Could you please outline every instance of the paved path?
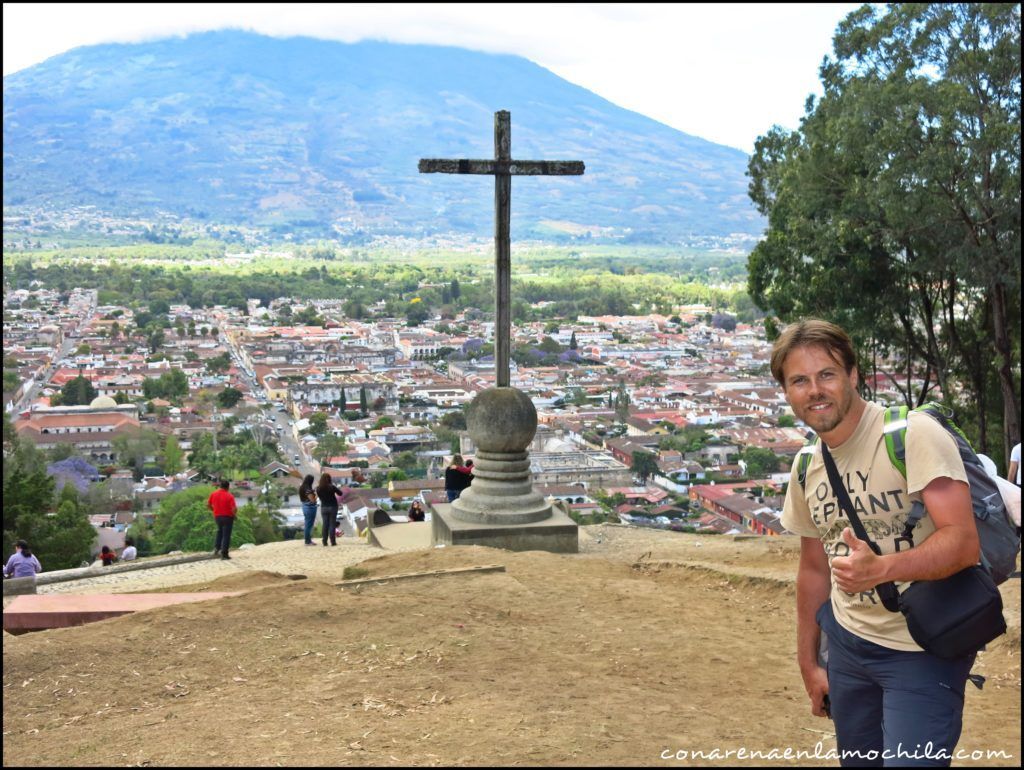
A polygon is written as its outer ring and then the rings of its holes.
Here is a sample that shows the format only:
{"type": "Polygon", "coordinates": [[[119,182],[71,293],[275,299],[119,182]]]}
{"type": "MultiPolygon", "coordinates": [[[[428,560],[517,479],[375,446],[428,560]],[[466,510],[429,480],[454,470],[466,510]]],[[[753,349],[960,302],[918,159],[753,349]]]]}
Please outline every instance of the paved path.
{"type": "Polygon", "coordinates": [[[314,546],[305,546],[301,540],[269,543],[249,549],[233,549],[230,560],[215,559],[130,572],[92,577],[74,581],[38,586],[37,593],[44,594],[119,593],[145,591],[204,582],[244,571],[267,571],[285,574],[303,574],[310,577],[341,581],[344,567],[357,564],[367,559],[402,550],[419,550],[413,547],[384,550],[353,539],[341,538],[336,546],[323,547],[318,541],[314,546]]]}

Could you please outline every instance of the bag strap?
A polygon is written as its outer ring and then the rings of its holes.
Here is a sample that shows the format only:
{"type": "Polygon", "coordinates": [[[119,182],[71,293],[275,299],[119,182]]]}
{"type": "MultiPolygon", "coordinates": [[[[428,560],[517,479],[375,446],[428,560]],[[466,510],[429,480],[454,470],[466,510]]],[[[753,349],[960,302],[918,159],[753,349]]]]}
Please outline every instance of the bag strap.
{"type": "MultiPolygon", "coordinates": [[[[866,542],[875,554],[881,556],[881,549],[868,535],[862,523],[853,506],[848,493],[826,443],[822,440],[821,445],[822,455],[833,493],[851,524],[854,531],[858,538],[866,542]]],[[[899,594],[894,583],[890,581],[876,585],[875,589],[884,607],[891,612],[899,612],[899,594]]]]}
{"type": "Polygon", "coordinates": [[[908,409],[906,405],[888,407],[883,414],[883,433],[887,451],[892,464],[906,480],[907,475],[906,464],[906,446],[905,441],[908,423],[908,409]]]}

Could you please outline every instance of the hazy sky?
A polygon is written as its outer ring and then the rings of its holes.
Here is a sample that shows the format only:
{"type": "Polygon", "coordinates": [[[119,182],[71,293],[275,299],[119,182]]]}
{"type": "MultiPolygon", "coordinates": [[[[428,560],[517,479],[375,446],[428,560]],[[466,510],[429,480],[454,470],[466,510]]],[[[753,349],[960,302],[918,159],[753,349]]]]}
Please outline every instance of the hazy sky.
{"type": "Polygon", "coordinates": [[[107,42],[132,42],[231,26],[277,36],[304,35],[349,42],[365,39],[446,45],[520,55],[611,101],[693,135],[750,152],[757,137],[774,124],[796,129],[809,93],[821,94],[816,70],[830,49],[837,23],[860,4],[846,3],[788,4],[440,4],[390,4],[368,3],[328,4],[119,4],[3,3],[3,71],[5,76],[75,47],[107,42]]]}

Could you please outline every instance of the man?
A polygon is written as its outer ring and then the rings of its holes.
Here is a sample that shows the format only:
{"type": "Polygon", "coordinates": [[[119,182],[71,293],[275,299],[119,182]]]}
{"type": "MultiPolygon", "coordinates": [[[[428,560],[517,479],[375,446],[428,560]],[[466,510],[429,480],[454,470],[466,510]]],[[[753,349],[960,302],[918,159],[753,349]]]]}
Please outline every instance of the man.
{"type": "Polygon", "coordinates": [[[953,439],[929,416],[910,413],[906,435],[906,479],[891,465],[883,435],[883,407],[862,400],[856,389],[859,377],[853,345],[844,331],[831,323],[811,319],[788,326],[773,347],[771,369],[796,417],[813,429],[829,449],[866,531],[883,553],[878,556],[854,534],[831,488],[819,446],[813,454],[802,485],[795,461],[782,516],[783,526],[802,537],[797,582],[797,658],[814,716],[825,716],[829,700],[842,765],[947,764],[961,733],[964,687],[975,656],[946,661],[925,652],[912,640],[903,615],[885,610],[874,588],[881,583],[941,579],[978,562],[979,544],[965,472],[953,439]],[[912,547],[899,537],[914,500],[922,500],[928,512],[915,529],[912,547]],[[827,672],[818,662],[820,631],[828,636],[827,672]]]}
{"type": "Polygon", "coordinates": [[[1021,443],[1017,443],[1012,449],[1007,475],[1007,479],[1019,487],[1021,486],[1021,443]]]}
{"type": "Polygon", "coordinates": [[[237,508],[233,495],[228,491],[230,483],[226,480],[222,480],[218,489],[209,496],[207,504],[214,516],[217,526],[214,555],[220,555],[222,559],[230,559],[229,552],[231,534],[237,508]]]}
{"type": "Polygon", "coordinates": [[[120,559],[123,561],[129,561],[137,558],[137,550],[132,539],[130,538],[126,538],[126,545],[122,552],[120,559]]]}

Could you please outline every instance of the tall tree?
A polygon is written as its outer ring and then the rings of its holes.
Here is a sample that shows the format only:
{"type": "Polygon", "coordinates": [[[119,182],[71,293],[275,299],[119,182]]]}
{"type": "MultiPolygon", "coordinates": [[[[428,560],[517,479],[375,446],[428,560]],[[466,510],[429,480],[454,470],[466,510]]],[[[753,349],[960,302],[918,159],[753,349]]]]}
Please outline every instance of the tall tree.
{"type": "Polygon", "coordinates": [[[61,401],[63,405],[69,406],[76,405],[88,405],[97,397],[97,391],[90,381],[81,374],[68,382],[62,387],[61,392],[62,397],[61,401]]]}
{"type": "Polygon", "coordinates": [[[164,473],[169,475],[173,475],[181,472],[183,468],[184,453],[180,448],[177,439],[174,435],[168,435],[165,442],[161,459],[161,466],[164,473]]]}
{"type": "Polygon", "coordinates": [[[978,413],[976,435],[980,449],[989,449],[988,414],[1002,425],[1003,449],[1019,440],[1020,258],[1020,8],[1018,4],[896,4],[884,7],[866,5],[849,15],[838,27],[833,52],[820,69],[825,95],[816,103],[810,99],[800,132],[788,133],[776,128],[759,138],[749,166],[751,199],[768,218],[768,232],[749,259],[749,290],[756,303],[786,322],[808,314],[829,318],[847,327],[862,353],[862,374],[880,356],[899,361],[903,371],[896,381],[910,405],[924,401],[933,385],[978,413]],[[989,410],[991,390],[998,392],[999,408],[989,410]],[[918,376],[924,384],[914,391],[910,384],[918,376]]]}
{"type": "Polygon", "coordinates": [[[641,484],[646,484],[648,478],[659,471],[657,459],[653,454],[643,451],[634,451],[631,457],[631,466],[630,470],[639,477],[641,484]]]}

